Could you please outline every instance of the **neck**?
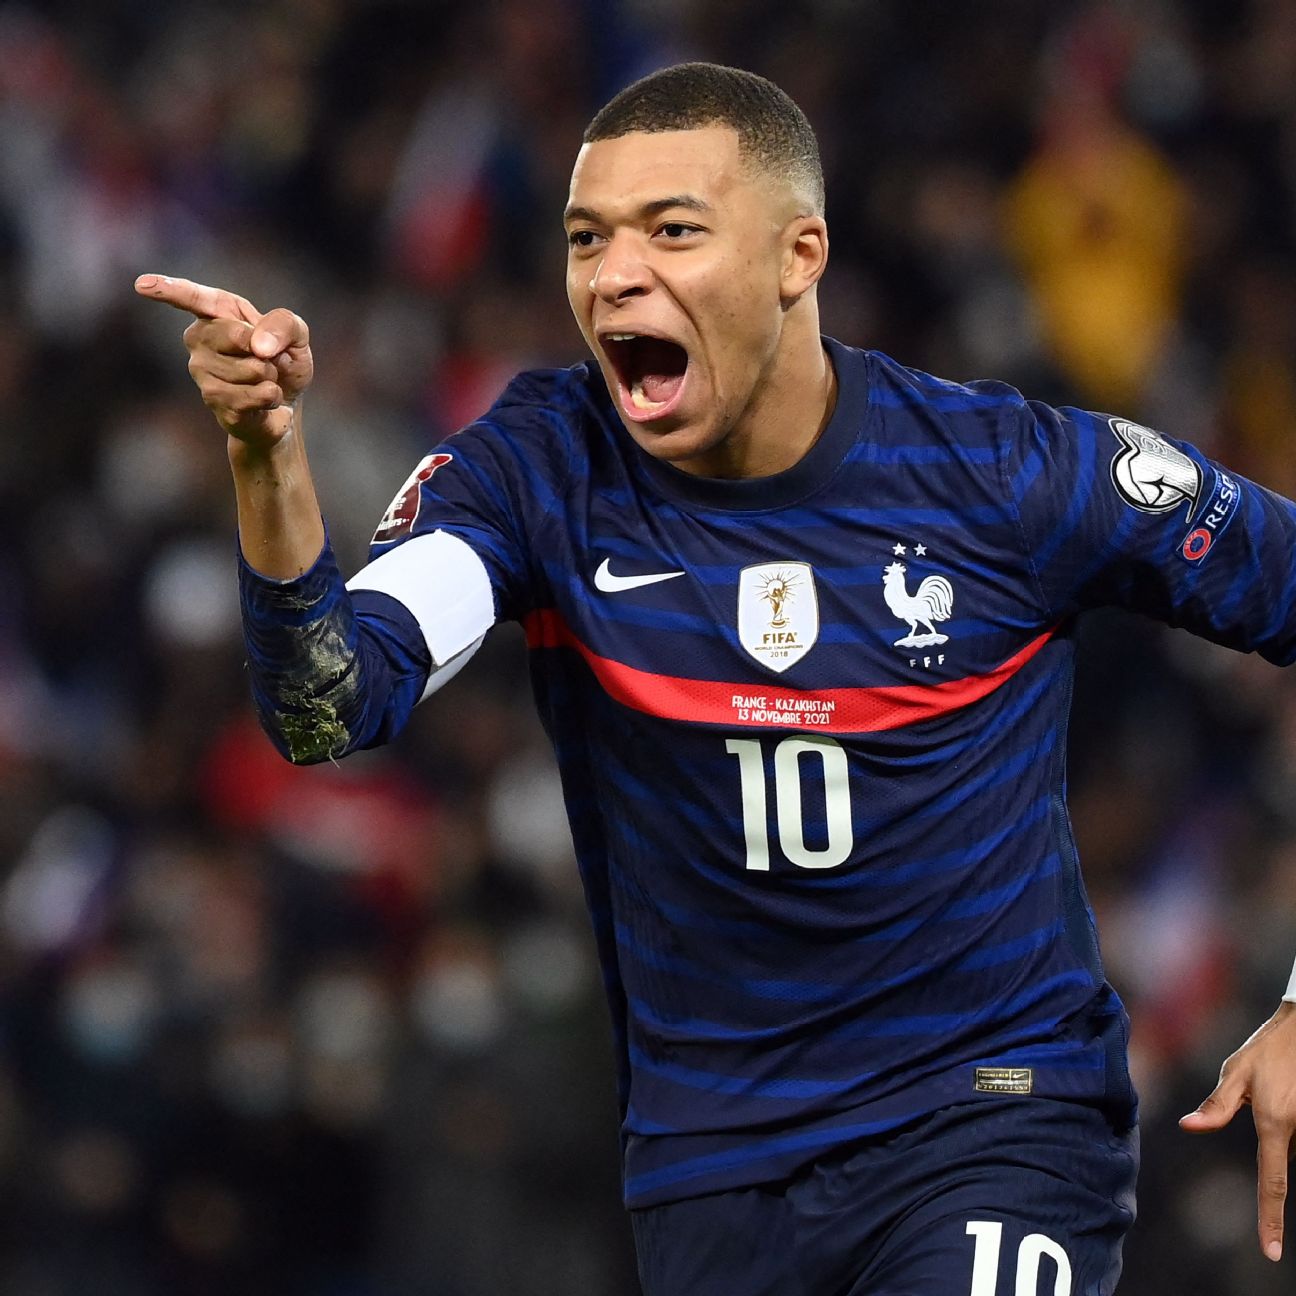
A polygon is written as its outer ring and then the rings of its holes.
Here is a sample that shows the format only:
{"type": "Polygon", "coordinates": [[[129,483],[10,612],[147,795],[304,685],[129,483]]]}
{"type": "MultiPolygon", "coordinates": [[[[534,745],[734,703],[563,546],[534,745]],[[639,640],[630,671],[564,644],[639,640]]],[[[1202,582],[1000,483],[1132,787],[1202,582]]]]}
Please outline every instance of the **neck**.
{"type": "Polygon", "coordinates": [[[711,451],[674,466],[699,476],[728,479],[756,478],[774,475],[795,465],[811,449],[831,419],[838,389],[835,372],[820,338],[817,318],[812,329],[792,345],[783,345],[728,437],[711,451]]]}

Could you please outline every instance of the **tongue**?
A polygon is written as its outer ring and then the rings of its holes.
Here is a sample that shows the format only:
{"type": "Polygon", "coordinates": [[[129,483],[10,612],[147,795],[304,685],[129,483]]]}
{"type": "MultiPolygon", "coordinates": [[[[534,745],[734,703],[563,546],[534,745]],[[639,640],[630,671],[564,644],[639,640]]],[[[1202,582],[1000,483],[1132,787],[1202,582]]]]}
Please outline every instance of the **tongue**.
{"type": "Polygon", "coordinates": [[[682,382],[687,365],[687,355],[681,347],[665,340],[644,338],[637,342],[636,366],[639,372],[633,388],[652,404],[664,403],[672,398],[682,382]]]}
{"type": "Polygon", "coordinates": [[[645,373],[636,385],[649,402],[656,404],[664,403],[670,399],[678,389],[683,379],[683,373],[645,373]]]}

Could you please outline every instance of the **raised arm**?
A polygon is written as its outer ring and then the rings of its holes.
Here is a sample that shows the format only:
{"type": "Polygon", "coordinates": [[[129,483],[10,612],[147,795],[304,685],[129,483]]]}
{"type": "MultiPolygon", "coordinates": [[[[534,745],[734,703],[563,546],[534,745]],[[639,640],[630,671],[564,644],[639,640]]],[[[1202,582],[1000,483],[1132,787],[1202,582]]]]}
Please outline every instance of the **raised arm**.
{"type": "Polygon", "coordinates": [[[136,279],[135,291],[195,316],[183,335],[190,354],[189,371],[204,400],[227,435],[227,451],[234,478],[241,548],[240,597],[253,698],[264,729],[281,752],[294,763],[315,763],[386,739],[403,724],[429,673],[426,649],[411,618],[399,610],[363,625],[329,548],[303,445],[300,400],[314,373],[307,326],[299,316],[283,308],[263,314],[242,296],[182,279],[149,274],[136,279]]]}
{"type": "Polygon", "coordinates": [[[145,273],[134,282],[141,296],[166,303],[195,317],[183,335],[190,354],[189,371],[209,409],[228,436],[227,449],[235,485],[240,540],[245,559],[260,574],[281,581],[299,576],[315,562],[324,545],[324,530],[303,444],[301,398],[314,373],[307,326],[299,316],[282,307],[263,314],[242,296],[180,278],[145,273]]]}
{"type": "MultiPolygon", "coordinates": [[[[456,451],[428,454],[416,468],[380,523],[368,565],[345,585],[327,540],[303,445],[300,400],[314,373],[308,331],[302,318],[283,308],[262,314],[242,296],[182,279],[149,274],[136,279],[136,292],[194,316],[183,337],[190,353],[189,370],[204,400],[226,432],[238,506],[241,608],[252,695],[263,727],[281,753],[296,763],[314,763],[384,742],[400,730],[418,701],[454,676],[496,621],[498,611],[525,601],[530,568],[515,498],[512,440],[492,424],[455,438],[456,451]]],[[[549,424],[513,402],[514,415],[547,445],[549,424]]]]}

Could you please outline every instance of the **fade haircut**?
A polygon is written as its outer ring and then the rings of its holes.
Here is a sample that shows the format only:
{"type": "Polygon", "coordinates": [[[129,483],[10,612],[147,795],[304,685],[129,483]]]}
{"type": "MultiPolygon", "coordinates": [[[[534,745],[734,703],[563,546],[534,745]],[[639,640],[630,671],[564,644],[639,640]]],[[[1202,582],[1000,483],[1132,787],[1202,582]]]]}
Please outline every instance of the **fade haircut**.
{"type": "Polygon", "coordinates": [[[737,132],[741,159],[766,173],[786,179],[810,204],[810,214],[823,214],[825,200],[824,183],[816,136],[806,116],[789,95],[768,79],[748,71],[706,62],[685,62],[651,73],[620,91],[591,121],[582,138],[585,144],[617,138],[632,133],[697,129],[720,124],[737,132]]]}

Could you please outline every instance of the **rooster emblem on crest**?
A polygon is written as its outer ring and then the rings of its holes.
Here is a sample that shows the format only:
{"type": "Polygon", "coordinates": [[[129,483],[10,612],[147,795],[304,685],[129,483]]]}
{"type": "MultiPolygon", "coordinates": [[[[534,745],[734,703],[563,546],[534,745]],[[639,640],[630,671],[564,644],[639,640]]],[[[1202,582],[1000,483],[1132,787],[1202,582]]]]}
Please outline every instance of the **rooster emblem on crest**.
{"type": "Polygon", "coordinates": [[[934,624],[948,620],[952,612],[953,591],[951,584],[944,576],[936,574],[925,577],[919,584],[915,593],[911,594],[906,589],[905,577],[907,569],[902,563],[894,562],[885,567],[883,581],[885,602],[895,616],[909,624],[910,633],[895,642],[894,647],[923,647],[947,643],[948,636],[937,632],[934,624]],[[921,625],[926,627],[926,632],[920,634],[917,628],[921,625]]]}

